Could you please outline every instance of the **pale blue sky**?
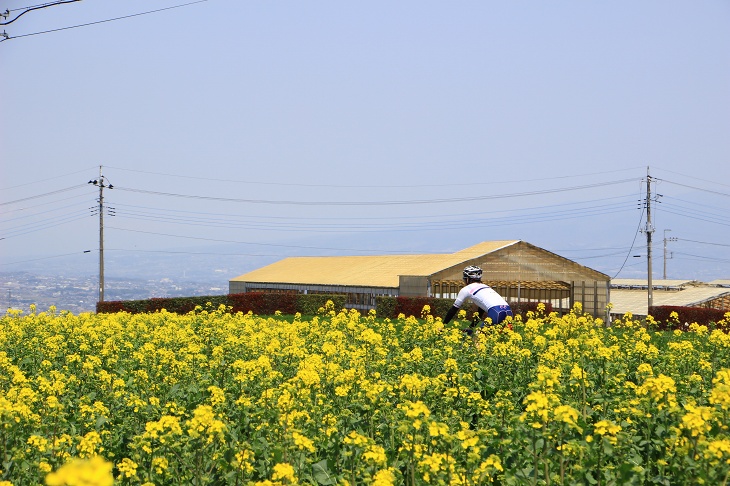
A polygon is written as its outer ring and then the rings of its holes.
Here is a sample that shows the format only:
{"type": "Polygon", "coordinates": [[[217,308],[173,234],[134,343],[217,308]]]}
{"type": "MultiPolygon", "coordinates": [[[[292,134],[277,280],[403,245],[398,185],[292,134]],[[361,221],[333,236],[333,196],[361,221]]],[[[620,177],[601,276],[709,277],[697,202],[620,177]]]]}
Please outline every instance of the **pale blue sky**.
{"type": "MultiPolygon", "coordinates": [[[[663,198],[654,209],[654,278],[661,277],[663,236],[674,236],[670,278],[730,279],[730,1],[526,1],[254,2],[211,0],[145,15],[42,34],[35,33],[123,17],[187,3],[161,0],[86,0],[31,12],[2,28],[11,38],[0,43],[0,262],[0,270],[17,270],[42,257],[50,264],[71,259],[90,274],[95,273],[99,221],[89,213],[98,191],[87,185],[48,196],[25,199],[82,184],[98,176],[98,165],[116,188],[104,194],[118,216],[106,219],[105,243],[108,253],[201,252],[236,254],[243,274],[256,254],[255,264],[297,254],[368,254],[376,252],[451,252],[490,239],[523,239],[615,277],[646,275],[646,237],[638,231],[647,165],[663,198]]],[[[7,22],[34,2],[0,0],[0,10],[12,10],[7,22]]]]}

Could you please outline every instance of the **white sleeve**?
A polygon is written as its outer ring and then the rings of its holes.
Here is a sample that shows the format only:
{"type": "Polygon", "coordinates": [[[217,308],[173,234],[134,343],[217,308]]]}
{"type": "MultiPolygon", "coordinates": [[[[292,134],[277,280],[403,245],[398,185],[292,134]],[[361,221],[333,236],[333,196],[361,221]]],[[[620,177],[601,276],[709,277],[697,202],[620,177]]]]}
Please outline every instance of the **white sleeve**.
{"type": "Polygon", "coordinates": [[[463,287],[458,293],[453,305],[459,309],[464,302],[464,301],[471,298],[471,295],[467,287],[463,287]]]}

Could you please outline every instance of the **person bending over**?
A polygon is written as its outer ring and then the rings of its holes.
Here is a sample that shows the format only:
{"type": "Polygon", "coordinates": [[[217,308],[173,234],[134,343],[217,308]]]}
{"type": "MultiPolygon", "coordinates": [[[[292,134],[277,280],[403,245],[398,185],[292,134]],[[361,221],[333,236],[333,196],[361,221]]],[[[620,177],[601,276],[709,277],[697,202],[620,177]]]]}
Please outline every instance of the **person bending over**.
{"type": "Polygon", "coordinates": [[[465,301],[470,300],[479,308],[479,317],[483,321],[488,317],[493,325],[499,324],[509,316],[513,316],[511,308],[501,295],[487,285],[481,282],[482,276],[482,269],[477,266],[467,266],[463,272],[463,278],[465,285],[458,293],[453,305],[446,314],[443,321],[446,325],[457,313],[465,301]]]}

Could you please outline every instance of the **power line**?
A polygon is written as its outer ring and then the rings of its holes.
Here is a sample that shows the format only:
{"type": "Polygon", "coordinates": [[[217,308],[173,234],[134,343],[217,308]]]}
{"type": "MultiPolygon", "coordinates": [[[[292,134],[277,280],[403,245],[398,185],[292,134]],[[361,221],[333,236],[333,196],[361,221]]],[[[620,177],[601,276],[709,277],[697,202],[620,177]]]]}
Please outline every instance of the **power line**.
{"type": "Polygon", "coordinates": [[[687,260],[693,260],[691,259],[702,261],[712,261],[724,263],[730,263],[730,259],[719,258],[713,257],[708,257],[699,255],[695,255],[681,252],[676,252],[675,250],[674,255],[693,257],[687,260]]]}
{"type": "MultiPolygon", "coordinates": [[[[638,235],[641,231],[641,227],[643,219],[644,212],[644,208],[642,206],[642,210],[640,213],[640,217],[638,225],[631,245],[624,261],[619,269],[614,276],[613,279],[617,278],[620,273],[624,268],[630,256],[633,251],[634,246],[636,243],[636,239],[638,235]]],[[[641,195],[641,188],[640,193],[641,195]]]]}
{"type": "Polygon", "coordinates": [[[678,241],[684,241],[701,244],[711,245],[715,246],[730,247],[730,244],[717,243],[700,241],[682,238],[677,238],[678,241]]]}
{"type": "Polygon", "coordinates": [[[663,204],[658,205],[658,211],[662,214],[670,214],[685,217],[694,220],[703,221],[726,226],[730,225],[730,217],[727,216],[727,212],[722,214],[690,208],[680,205],[676,205],[669,202],[663,202],[663,204]]]}
{"type": "Polygon", "coordinates": [[[14,39],[31,36],[56,32],[105,23],[125,19],[131,18],[164,11],[183,7],[206,2],[209,0],[198,0],[191,2],[172,6],[133,14],[97,21],[81,24],[49,30],[14,36],[9,36],[4,39],[0,39],[0,42],[11,39],[14,39]]]}
{"type": "MultiPolygon", "coordinates": [[[[213,212],[192,211],[177,209],[132,205],[117,202],[115,207],[124,208],[133,208],[132,212],[136,210],[148,210],[152,212],[139,211],[139,213],[153,215],[171,213],[179,215],[191,215],[192,220],[200,220],[205,216],[215,217],[219,216],[228,220],[232,218],[249,218],[255,220],[281,220],[312,221],[337,221],[341,220],[352,221],[373,220],[377,221],[390,220],[424,220],[428,221],[437,216],[425,215],[381,216],[340,216],[336,217],[330,216],[262,216],[258,214],[237,214],[213,212]]],[[[494,210],[463,213],[451,213],[439,215],[439,218],[471,217],[504,213],[508,215],[515,212],[532,212],[536,210],[547,210],[552,211],[556,208],[608,201],[633,197],[633,195],[623,195],[582,201],[577,203],[573,202],[549,205],[533,206],[507,210],[494,210]]],[[[604,207],[617,206],[621,203],[592,206],[595,207],[604,207]]]]}
{"type": "Polygon", "coordinates": [[[699,178],[689,175],[676,172],[666,169],[657,168],[661,171],[669,172],[670,173],[684,177],[694,179],[700,181],[727,187],[730,187],[730,185],[715,181],[699,178]]]}
{"type": "Polygon", "coordinates": [[[52,259],[59,258],[87,253],[90,253],[89,249],[82,252],[75,252],[63,254],[37,258],[25,260],[6,263],[3,265],[12,265],[37,261],[52,259]]]}
{"type": "Polygon", "coordinates": [[[624,204],[609,204],[561,210],[548,209],[543,212],[487,218],[477,218],[471,217],[458,219],[439,217],[421,217],[422,221],[413,221],[412,217],[404,223],[403,218],[388,218],[397,222],[382,222],[377,218],[367,218],[366,220],[375,219],[375,223],[362,222],[363,218],[354,221],[348,218],[338,218],[341,222],[307,222],[308,218],[276,218],[276,221],[265,221],[264,217],[252,220],[234,215],[222,215],[218,218],[202,217],[190,217],[161,214],[157,212],[133,211],[117,211],[118,217],[126,219],[148,220],[176,224],[183,224],[225,228],[244,228],[267,229],[297,231],[377,230],[408,231],[421,229],[466,228],[500,224],[507,225],[572,219],[621,212],[635,209],[624,204]]]}
{"type": "MultiPolygon", "coordinates": [[[[172,234],[129,229],[110,226],[106,226],[109,228],[124,231],[147,234],[174,237],[206,241],[254,245],[297,249],[320,250],[347,251],[369,253],[382,253],[382,250],[369,250],[346,248],[322,247],[312,246],[290,245],[267,243],[261,243],[231,240],[198,237],[172,234]]],[[[391,251],[388,253],[411,254],[413,252],[402,251],[391,251]]]]}
{"type": "Polygon", "coordinates": [[[689,215],[685,213],[672,211],[664,209],[662,212],[690,218],[695,221],[699,220],[724,226],[730,226],[730,222],[725,222],[714,219],[710,219],[703,217],[699,217],[695,215],[689,215]]]}
{"type": "Polygon", "coordinates": [[[53,191],[45,193],[27,197],[11,201],[0,203],[0,206],[10,205],[29,200],[45,197],[56,194],[69,191],[71,190],[78,189],[82,187],[86,187],[86,184],[78,184],[80,185],[71,186],[66,188],[53,191]]]}
{"type": "Polygon", "coordinates": [[[90,215],[88,209],[66,214],[60,218],[56,216],[39,221],[35,221],[28,223],[24,223],[8,229],[3,230],[3,236],[11,237],[12,236],[18,236],[63,224],[85,218],[90,215]]]}
{"type": "MultiPolygon", "coordinates": [[[[717,204],[704,204],[694,201],[689,201],[685,199],[669,196],[663,195],[662,198],[665,199],[661,201],[662,205],[667,204],[667,203],[672,204],[675,200],[688,206],[695,207],[708,208],[712,210],[716,210],[721,209],[717,204]]],[[[679,207],[685,207],[680,204],[675,205],[679,207]]],[[[726,214],[727,212],[723,210],[722,215],[726,214]]],[[[706,211],[707,213],[711,213],[713,211],[706,211]]],[[[697,211],[701,211],[699,208],[697,211]]]]}
{"type": "Polygon", "coordinates": [[[572,257],[578,260],[583,260],[599,258],[603,258],[612,256],[623,255],[625,254],[625,251],[618,251],[620,252],[606,253],[608,254],[589,256],[582,256],[572,257]]]}
{"type": "Polygon", "coordinates": [[[93,168],[85,168],[85,169],[74,172],[59,175],[43,179],[34,179],[33,181],[22,184],[20,184],[3,188],[0,188],[0,191],[3,191],[13,189],[30,185],[35,185],[40,182],[44,182],[50,180],[56,180],[61,177],[67,177],[65,176],[75,175],[84,172],[89,173],[87,172],[93,168]]]}
{"type": "Polygon", "coordinates": [[[391,201],[308,201],[247,199],[182,194],[138,189],[115,186],[117,190],[153,195],[191,199],[227,202],[278,205],[313,206],[368,206],[401,205],[440,204],[448,203],[481,201],[495,199],[541,195],[559,192],[564,192],[602,187],[636,181],[636,179],[623,179],[619,180],[553,189],[538,190],[507,194],[431,199],[391,201]]]}
{"type": "Polygon", "coordinates": [[[661,181],[671,184],[700,191],[727,197],[730,197],[730,193],[726,193],[698,187],[686,184],[679,183],[667,180],[668,179],[661,179],[661,181]]]}
{"type": "Polygon", "coordinates": [[[51,5],[57,3],[55,2],[45,2],[47,3],[38,4],[24,7],[20,7],[12,9],[7,10],[8,12],[12,12],[17,11],[29,9],[46,5],[51,5]]]}
{"type": "MultiPolygon", "coordinates": [[[[190,176],[150,171],[137,170],[117,167],[107,165],[106,167],[118,170],[155,175],[188,179],[242,184],[280,186],[285,187],[339,188],[355,189],[358,188],[368,189],[377,188],[419,188],[442,187],[491,186],[493,182],[470,182],[446,184],[400,185],[369,185],[313,184],[270,182],[228,179],[212,178],[196,176],[190,176]]],[[[620,169],[616,170],[590,173],[586,174],[576,174],[552,177],[547,177],[536,179],[523,179],[508,181],[500,181],[506,184],[512,183],[543,182],[547,180],[553,180],[609,174],[611,173],[622,172],[634,169],[620,169]]]]}
{"type": "Polygon", "coordinates": [[[281,257],[283,254],[264,254],[242,253],[230,253],[208,252],[195,252],[183,251],[161,250],[141,250],[135,249],[111,248],[106,251],[141,253],[150,253],[173,254],[198,255],[234,256],[259,257],[281,257]]]}
{"type": "Polygon", "coordinates": [[[70,3],[75,3],[81,0],[63,0],[60,1],[44,4],[39,5],[31,7],[27,7],[24,11],[11,20],[7,22],[0,22],[0,26],[8,25],[14,22],[19,18],[29,12],[50,7],[53,6],[70,3]]]}
{"type": "Polygon", "coordinates": [[[67,201],[71,199],[75,199],[83,197],[88,197],[88,194],[79,194],[74,196],[58,199],[44,203],[13,209],[7,209],[3,211],[3,216],[7,214],[12,213],[23,211],[27,211],[44,206],[53,205],[55,206],[53,209],[46,211],[36,212],[12,218],[7,219],[6,221],[10,221],[34,216],[39,214],[43,214],[48,212],[52,212],[61,209],[66,209],[72,205],[61,207],[56,206],[59,202],[63,201],[67,201]]]}

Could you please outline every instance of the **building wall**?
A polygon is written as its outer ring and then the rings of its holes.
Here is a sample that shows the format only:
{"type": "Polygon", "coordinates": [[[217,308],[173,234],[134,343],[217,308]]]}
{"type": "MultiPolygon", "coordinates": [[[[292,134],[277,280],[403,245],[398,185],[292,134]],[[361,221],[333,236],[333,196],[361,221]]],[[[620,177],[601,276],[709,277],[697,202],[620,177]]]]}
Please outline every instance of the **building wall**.
{"type": "Polygon", "coordinates": [[[374,309],[376,296],[430,296],[454,299],[461,285],[463,268],[469,265],[479,265],[483,270],[483,281],[490,283],[510,302],[551,302],[554,310],[568,312],[575,303],[581,303],[584,311],[598,317],[605,317],[610,295],[610,281],[608,277],[596,271],[521,241],[497,251],[471,259],[428,276],[412,276],[404,275],[399,277],[399,288],[355,287],[328,285],[304,285],[281,283],[251,283],[236,281],[229,281],[229,293],[239,293],[253,291],[288,291],[344,294],[348,296],[347,306],[364,310],[374,309]]]}
{"type": "Polygon", "coordinates": [[[376,307],[376,298],[382,296],[398,296],[398,289],[381,287],[358,287],[331,285],[305,285],[285,283],[265,283],[251,282],[229,281],[229,293],[264,292],[294,292],[306,294],[316,293],[319,294],[334,294],[347,296],[346,307],[367,311],[376,307]]]}
{"type": "MultiPolygon", "coordinates": [[[[477,265],[483,269],[483,282],[493,282],[494,288],[510,302],[538,301],[551,303],[556,311],[567,312],[577,303],[581,303],[584,311],[596,317],[605,317],[610,295],[610,278],[598,272],[542,249],[521,241],[492,253],[468,260],[459,265],[438,272],[431,277],[432,282],[445,281],[461,281],[464,266],[477,265]],[[540,282],[544,283],[544,288],[540,287],[540,282]]],[[[444,298],[453,298],[452,295],[444,294],[444,298]]]]}
{"type": "Polygon", "coordinates": [[[428,277],[422,276],[399,276],[399,296],[410,297],[421,297],[429,295],[429,281],[428,277]]]}

